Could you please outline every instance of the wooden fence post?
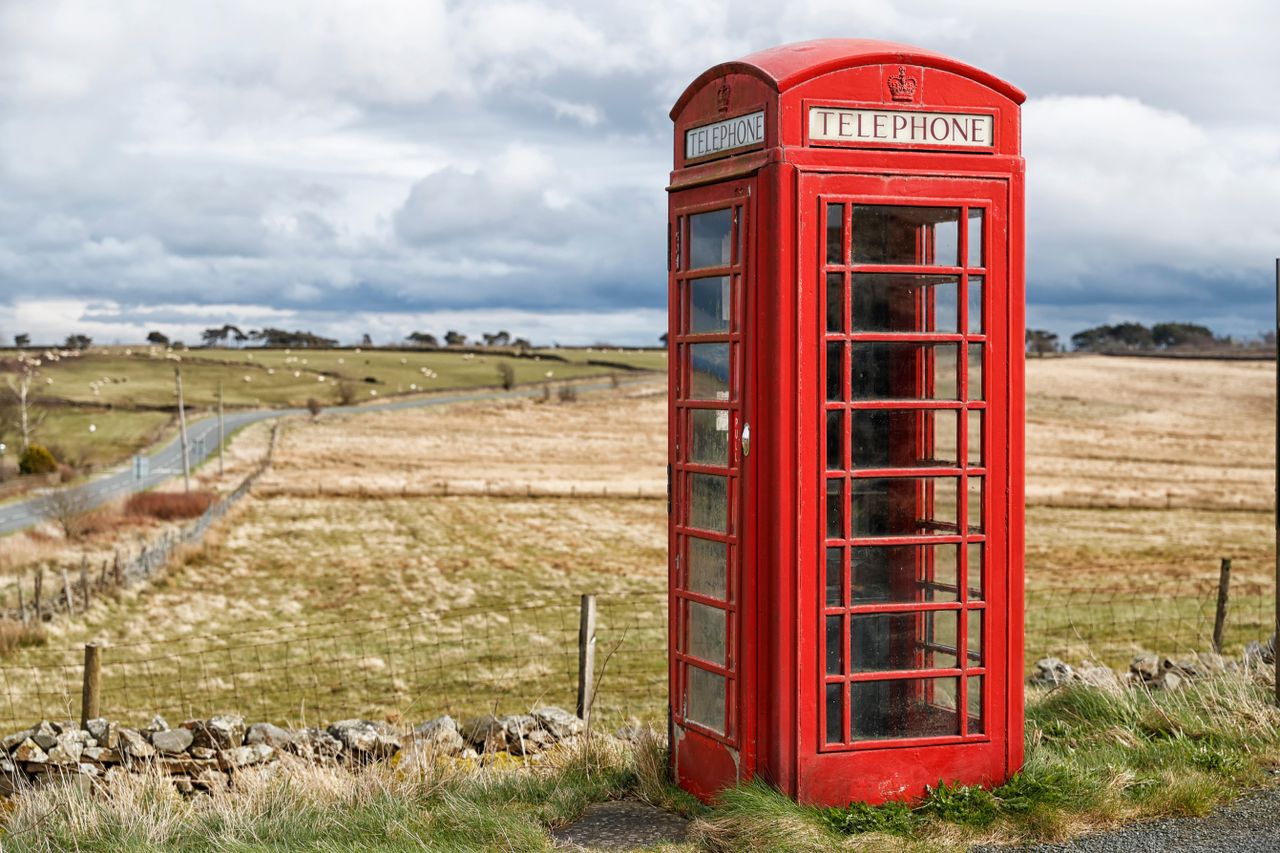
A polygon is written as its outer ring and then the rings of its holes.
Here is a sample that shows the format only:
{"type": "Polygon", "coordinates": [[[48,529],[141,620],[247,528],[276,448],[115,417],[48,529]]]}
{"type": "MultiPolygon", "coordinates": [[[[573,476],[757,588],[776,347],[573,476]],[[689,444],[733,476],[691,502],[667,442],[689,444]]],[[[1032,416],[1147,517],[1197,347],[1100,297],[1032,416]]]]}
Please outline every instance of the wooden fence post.
{"type": "Polygon", "coordinates": [[[19,616],[20,622],[24,625],[28,624],[28,619],[26,611],[24,596],[21,581],[21,577],[19,577],[17,586],[19,616]]]}
{"type": "Polygon", "coordinates": [[[61,572],[64,588],[64,593],[68,614],[74,617],[76,613],[72,588],[66,568],[62,566],[61,572]]]}
{"type": "Polygon", "coordinates": [[[1222,654],[1223,641],[1228,605],[1231,561],[1228,557],[1221,560],[1218,594],[1212,642],[1213,651],[1218,654],[1222,654]]]}
{"type": "Polygon", "coordinates": [[[88,643],[84,649],[84,660],[81,721],[80,725],[82,730],[86,730],[88,726],[88,721],[99,717],[101,666],[100,647],[95,643],[88,643]]]}
{"type": "Polygon", "coordinates": [[[42,620],[42,599],[43,577],[43,566],[37,566],[35,572],[33,593],[34,597],[35,619],[38,625],[42,620]]]}
{"type": "Polygon", "coordinates": [[[87,612],[90,602],[90,589],[87,556],[82,556],[82,561],[80,569],[80,582],[84,608],[87,612]]]}
{"type": "Polygon", "coordinates": [[[122,588],[123,586],[123,580],[121,562],[119,552],[114,553],[114,561],[113,566],[115,585],[122,588]]]}
{"type": "Polygon", "coordinates": [[[596,617],[595,596],[590,594],[581,595],[580,612],[578,685],[576,710],[578,718],[588,721],[591,711],[596,642],[596,617]]]}

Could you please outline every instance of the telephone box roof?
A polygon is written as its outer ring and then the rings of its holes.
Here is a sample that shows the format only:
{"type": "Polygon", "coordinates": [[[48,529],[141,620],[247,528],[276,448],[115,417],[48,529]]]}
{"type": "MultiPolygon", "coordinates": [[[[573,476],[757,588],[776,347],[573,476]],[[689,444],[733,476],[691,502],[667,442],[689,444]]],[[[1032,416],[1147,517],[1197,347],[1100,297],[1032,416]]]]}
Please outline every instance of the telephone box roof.
{"type": "Polygon", "coordinates": [[[993,75],[940,53],[908,45],[868,39],[822,39],[784,45],[757,52],[740,59],[719,64],[705,71],[686,88],[670,112],[674,120],[690,98],[711,80],[730,73],[748,74],[757,77],[781,93],[822,74],[863,65],[899,63],[945,70],[979,82],[1019,104],[1025,101],[1026,95],[1020,89],[993,75]]]}

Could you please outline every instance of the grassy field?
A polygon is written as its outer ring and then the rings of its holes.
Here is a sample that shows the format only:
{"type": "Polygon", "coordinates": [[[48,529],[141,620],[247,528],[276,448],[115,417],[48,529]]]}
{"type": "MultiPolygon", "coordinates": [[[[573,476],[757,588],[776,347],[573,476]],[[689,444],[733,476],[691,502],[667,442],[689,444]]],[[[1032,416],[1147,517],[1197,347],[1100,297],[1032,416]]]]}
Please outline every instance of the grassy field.
{"type": "MultiPolygon", "coordinates": [[[[42,364],[34,387],[48,414],[34,439],[57,446],[62,461],[77,465],[116,463],[156,440],[176,406],[173,366],[182,367],[185,400],[192,414],[215,407],[221,382],[227,408],[304,406],[312,398],[324,405],[367,402],[392,396],[501,385],[500,368],[510,367],[515,384],[543,383],[605,375],[619,368],[587,363],[594,359],[645,370],[665,371],[665,352],[649,350],[540,350],[528,359],[506,352],[458,352],[446,351],[201,349],[171,352],[159,347],[114,347],[98,348],[42,364]],[[99,427],[93,434],[87,430],[91,422],[99,427]]],[[[17,351],[0,349],[0,364],[17,357],[17,351]]]]}
{"type": "MultiPolygon", "coordinates": [[[[600,593],[602,644],[622,641],[600,690],[611,714],[660,715],[663,615],[660,591],[665,583],[665,401],[658,381],[566,402],[530,400],[351,416],[329,416],[291,426],[281,440],[273,469],[219,537],[153,588],[96,605],[84,619],[50,626],[50,645],[74,659],[80,644],[93,638],[112,644],[119,681],[107,684],[127,709],[154,703],[195,712],[252,695],[256,713],[289,721],[327,714],[421,714],[571,697],[577,595],[600,593]],[[166,675],[181,666],[188,687],[166,689],[166,675]]],[[[1268,477],[1271,374],[1267,365],[1082,358],[1033,360],[1029,366],[1028,661],[1050,654],[1123,666],[1138,651],[1173,654],[1207,649],[1219,557],[1234,559],[1233,596],[1226,651],[1237,655],[1245,642],[1266,636],[1273,557],[1268,477]],[[1102,476],[1109,464],[1123,472],[1111,480],[1102,476]]],[[[17,660],[53,662],[60,653],[31,649],[17,660]]],[[[57,696],[56,672],[44,693],[57,696]]]]}

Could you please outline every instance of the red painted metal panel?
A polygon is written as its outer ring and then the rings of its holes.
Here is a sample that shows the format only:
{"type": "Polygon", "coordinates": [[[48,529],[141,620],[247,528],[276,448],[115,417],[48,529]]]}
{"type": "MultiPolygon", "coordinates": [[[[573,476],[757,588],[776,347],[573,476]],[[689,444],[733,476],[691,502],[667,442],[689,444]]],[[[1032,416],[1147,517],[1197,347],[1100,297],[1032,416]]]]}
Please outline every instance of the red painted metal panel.
{"type": "MultiPolygon", "coordinates": [[[[916,796],[938,779],[997,784],[1022,762],[1023,360],[1023,162],[1020,156],[1020,91],[986,73],[940,55],[898,45],[848,40],[786,46],[712,68],[690,86],[673,110],[675,171],[671,175],[671,458],[674,479],[671,548],[673,766],[680,782],[700,797],[757,774],[793,797],[822,804],[916,796]],[[982,208],[988,257],[932,264],[936,227],[921,230],[913,262],[837,263],[847,319],[857,275],[950,276],[962,306],[966,288],[983,279],[984,327],[948,329],[851,329],[831,337],[825,330],[822,204],[843,203],[846,228],[854,206],[982,208]],[[718,470],[680,457],[685,412],[698,407],[728,410],[734,446],[728,468],[731,529],[705,539],[727,542],[734,573],[728,613],[730,661],[709,664],[685,648],[684,601],[715,607],[715,598],[687,588],[677,564],[689,527],[687,477],[718,470]],[[681,252],[688,253],[688,216],[718,206],[740,210],[745,257],[714,273],[734,275],[736,326],[722,334],[688,337],[683,331],[681,252]],[[818,107],[990,116],[991,144],[979,151],[900,143],[842,146],[807,138],[807,108],[818,107]],[[928,589],[951,600],[825,601],[826,547],[840,548],[840,596],[851,596],[851,556],[921,544],[955,549],[955,583],[936,579],[938,550],[897,552],[887,566],[912,567],[928,589]],[[824,720],[828,684],[847,691],[864,684],[886,696],[925,696],[918,718],[931,725],[952,719],[937,710],[952,701],[956,729],[893,730],[893,737],[869,739],[851,729],[853,693],[840,701],[839,736],[830,743],[824,720]],[[915,495],[916,509],[901,517],[926,526],[828,537],[824,520],[829,476],[845,484],[843,495],[915,495]],[[896,410],[934,414],[910,415],[889,464],[854,467],[847,434],[839,467],[829,473],[824,437],[829,411],[846,434],[858,412],[890,414],[896,410]],[[910,344],[927,344],[900,365],[915,365],[920,400],[883,399],[855,392],[850,347],[910,344]],[[694,341],[732,345],[732,400],[722,403],[681,400],[694,341]],[[911,654],[869,671],[852,671],[852,625],[883,646],[869,617],[928,628],[892,635],[910,638],[911,654]],[[726,731],[712,731],[681,713],[688,665],[726,679],[726,731]],[[763,139],[716,151],[690,146],[699,155],[685,163],[685,133],[763,111],[763,139]],[[946,380],[944,353],[967,343],[980,347],[984,399],[968,401],[968,349],[956,349],[955,399],[929,399],[946,380]],[[842,348],[841,398],[830,402],[824,379],[828,338],[842,348]],[[840,620],[841,671],[830,675],[824,648],[827,616],[840,620]],[[933,454],[939,420],[956,424],[954,461],[933,454]],[[981,598],[971,598],[965,574],[973,550],[985,555],[981,598]],[[966,692],[981,679],[984,701],[981,719],[969,720],[966,692]],[[983,429],[986,457],[969,457],[970,422],[983,429]],[[934,512],[946,506],[947,478],[957,483],[953,522],[934,512]],[[745,423],[752,428],[752,452],[743,456],[735,438],[745,423]],[[970,525],[968,486],[986,521],[970,525]],[[968,634],[980,624],[986,637],[971,655],[968,634]]],[[[922,289],[915,322],[938,313],[937,290],[922,289]]],[[[956,240],[967,246],[968,214],[959,216],[956,240]]]]}

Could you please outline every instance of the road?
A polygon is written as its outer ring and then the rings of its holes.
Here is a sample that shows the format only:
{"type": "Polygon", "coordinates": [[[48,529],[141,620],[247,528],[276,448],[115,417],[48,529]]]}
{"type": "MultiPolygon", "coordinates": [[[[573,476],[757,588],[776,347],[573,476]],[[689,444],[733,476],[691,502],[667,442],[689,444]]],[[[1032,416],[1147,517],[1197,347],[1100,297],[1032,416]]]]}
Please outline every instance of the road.
{"type": "MultiPolygon", "coordinates": [[[[182,473],[180,437],[175,439],[144,455],[147,467],[142,478],[136,477],[133,463],[71,488],[77,497],[81,497],[86,510],[133,493],[152,488],[182,473]]],[[[466,392],[393,400],[374,404],[327,407],[324,413],[363,413],[417,408],[487,400],[539,396],[543,393],[541,385],[507,391],[486,391],[466,392]]],[[[38,522],[44,518],[44,494],[37,494],[27,499],[0,506],[0,535],[16,532],[38,522]]],[[[218,448],[218,424],[215,416],[189,423],[190,464],[192,469],[216,453],[218,448]]],[[[232,412],[224,416],[225,430],[228,435],[236,430],[263,420],[309,414],[303,407],[232,412]]],[[[610,382],[576,383],[580,393],[612,387],[610,382]]]]}

